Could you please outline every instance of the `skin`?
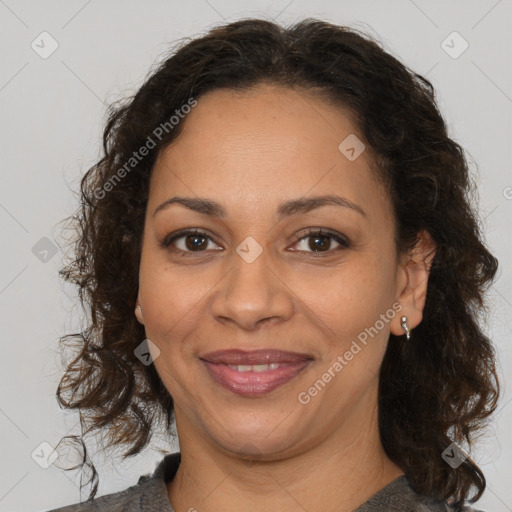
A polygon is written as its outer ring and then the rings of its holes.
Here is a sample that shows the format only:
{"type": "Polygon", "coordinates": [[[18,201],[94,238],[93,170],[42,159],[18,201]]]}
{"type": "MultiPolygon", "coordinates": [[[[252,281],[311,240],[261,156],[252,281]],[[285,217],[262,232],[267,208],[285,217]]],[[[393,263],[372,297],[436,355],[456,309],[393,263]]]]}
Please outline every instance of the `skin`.
{"type": "Polygon", "coordinates": [[[425,234],[411,253],[398,255],[394,244],[395,222],[389,195],[372,170],[369,150],[350,162],[337,147],[350,133],[362,138],[346,110],[308,92],[263,84],[243,93],[217,89],[201,97],[184,122],[182,135],[158,155],[151,179],[140,266],[137,318],[145,327],[146,335],[161,351],[153,363],[174,400],[182,461],[174,480],[168,484],[169,499],[176,511],[253,511],[352,510],[404,472],[385,455],[378,433],[378,373],[390,333],[404,335],[399,318],[405,314],[410,330],[421,322],[429,271],[423,260],[435,250],[425,234]],[[293,380],[262,397],[239,396],[215,383],[198,357],[204,353],[227,348],[257,349],[270,348],[310,353],[315,361],[293,380]],[[308,390],[366,328],[372,326],[395,303],[403,308],[305,405],[298,400],[299,393],[308,390]],[[361,207],[365,215],[351,208],[329,205],[278,220],[276,210],[283,201],[334,193],[361,207]],[[227,210],[224,218],[215,218],[174,203],[154,214],[155,209],[173,195],[215,200],[227,210]],[[318,250],[305,228],[328,228],[350,239],[348,248],[330,238],[321,238],[318,250]],[[165,237],[183,228],[199,228],[210,237],[194,242],[194,237],[182,237],[166,248],[159,245],[165,237]],[[235,250],[249,236],[256,240],[263,252],[249,264],[235,250]]]}

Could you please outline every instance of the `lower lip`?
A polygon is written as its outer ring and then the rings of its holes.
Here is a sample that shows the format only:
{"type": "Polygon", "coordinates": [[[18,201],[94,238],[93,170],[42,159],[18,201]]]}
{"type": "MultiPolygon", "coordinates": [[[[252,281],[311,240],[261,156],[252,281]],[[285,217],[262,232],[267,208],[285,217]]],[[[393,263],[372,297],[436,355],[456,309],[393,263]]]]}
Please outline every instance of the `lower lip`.
{"type": "Polygon", "coordinates": [[[262,396],[287,383],[300,374],[312,360],[307,360],[296,363],[287,363],[274,370],[258,372],[251,371],[241,372],[231,369],[226,364],[218,364],[202,360],[208,370],[211,377],[218,383],[227,389],[237,394],[245,396],[262,396]]]}

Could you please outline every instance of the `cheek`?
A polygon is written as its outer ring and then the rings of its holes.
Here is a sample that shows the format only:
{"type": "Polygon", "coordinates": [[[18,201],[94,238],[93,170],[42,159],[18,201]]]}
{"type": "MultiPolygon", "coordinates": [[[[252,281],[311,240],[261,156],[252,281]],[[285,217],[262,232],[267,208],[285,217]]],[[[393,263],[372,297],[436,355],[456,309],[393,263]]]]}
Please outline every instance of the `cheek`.
{"type": "MultiPolygon", "coordinates": [[[[345,344],[356,338],[360,332],[374,325],[381,315],[386,313],[391,307],[393,302],[393,277],[394,273],[391,260],[386,261],[381,255],[367,253],[356,255],[343,265],[309,275],[303,273],[293,286],[297,293],[307,306],[307,311],[312,312],[312,320],[316,322],[338,348],[340,344],[345,344]]],[[[383,327],[379,324],[380,330],[389,330],[389,322],[383,327]]]]}
{"type": "Polygon", "coordinates": [[[163,349],[171,348],[169,340],[183,338],[193,327],[199,323],[197,317],[201,307],[201,302],[211,289],[211,285],[203,279],[199,279],[191,273],[180,272],[148,251],[147,253],[142,255],[139,278],[139,294],[144,311],[144,317],[146,333],[149,338],[153,337],[163,349]]]}
{"type": "Polygon", "coordinates": [[[190,366],[194,361],[193,350],[197,341],[195,334],[200,321],[201,300],[209,289],[202,280],[181,274],[151,254],[142,256],[139,279],[139,292],[143,306],[146,336],[159,348],[159,355],[153,360],[156,370],[176,404],[186,404],[189,396],[192,376],[190,366]]]}
{"type": "Polygon", "coordinates": [[[393,302],[392,269],[377,259],[364,257],[358,265],[354,264],[330,273],[321,284],[318,279],[303,281],[304,295],[309,288],[305,311],[311,311],[312,315],[311,320],[323,334],[323,358],[315,377],[329,383],[327,392],[323,395],[325,403],[356,404],[361,397],[374,384],[386,350],[391,318],[396,314],[392,307],[393,302]]]}

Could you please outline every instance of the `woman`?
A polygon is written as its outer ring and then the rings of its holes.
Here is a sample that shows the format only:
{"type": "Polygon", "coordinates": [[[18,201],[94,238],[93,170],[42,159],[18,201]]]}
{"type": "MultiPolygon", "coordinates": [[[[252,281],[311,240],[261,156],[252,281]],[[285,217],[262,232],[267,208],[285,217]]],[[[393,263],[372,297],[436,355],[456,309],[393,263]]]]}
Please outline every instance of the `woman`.
{"type": "Polygon", "coordinates": [[[80,342],[80,353],[69,366],[56,394],[66,408],[78,408],[87,430],[108,433],[109,446],[127,446],[125,457],[139,453],[150,441],[156,421],[163,419],[168,435],[174,418],[181,452],[167,455],[155,471],[125,491],[94,499],[97,483],[87,501],[58,511],[278,511],[469,510],[485,489],[485,476],[461,445],[471,446],[473,436],[495,409],[499,393],[493,346],[477,324],[485,290],[496,274],[497,262],[484,246],[468,195],[471,184],[463,151],[448,135],[429,81],[407,69],[369,37],[347,28],[309,19],[286,29],[268,21],[245,19],[219,27],[177,49],[148,79],[134,97],[111,113],[104,135],[104,157],[83,177],[81,209],[75,219],[79,232],[76,257],[61,273],[80,288],[81,299],[91,306],[91,324],[83,334],[70,336],[80,342]]]}

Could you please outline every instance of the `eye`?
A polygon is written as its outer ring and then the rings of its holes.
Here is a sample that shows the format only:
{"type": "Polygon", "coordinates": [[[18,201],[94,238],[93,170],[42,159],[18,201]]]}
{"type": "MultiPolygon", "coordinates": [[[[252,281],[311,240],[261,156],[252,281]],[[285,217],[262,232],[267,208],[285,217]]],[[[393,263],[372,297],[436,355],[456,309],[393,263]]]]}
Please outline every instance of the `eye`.
{"type": "Polygon", "coordinates": [[[175,233],[165,238],[161,244],[161,246],[175,252],[189,253],[198,252],[204,252],[208,247],[208,241],[214,241],[205,232],[195,229],[193,230],[186,230],[175,233]],[[175,244],[176,241],[180,241],[179,243],[175,244]],[[179,240],[183,239],[183,241],[179,240]]]}
{"type": "Polygon", "coordinates": [[[309,230],[299,238],[297,244],[304,246],[312,250],[313,253],[318,253],[333,252],[331,249],[331,240],[333,240],[339,245],[338,250],[349,247],[349,242],[344,236],[337,232],[324,229],[319,229],[313,228],[309,230]],[[304,242],[308,239],[310,239],[308,243],[304,242]]]}
{"type": "MultiPolygon", "coordinates": [[[[197,229],[191,230],[183,230],[168,236],[160,243],[162,247],[171,251],[180,253],[186,256],[201,252],[205,252],[209,247],[209,242],[213,242],[212,238],[206,233],[197,229]]],[[[299,252],[325,253],[332,252],[331,244],[333,239],[339,246],[337,250],[349,247],[349,242],[343,235],[337,232],[324,229],[311,228],[296,239],[295,245],[305,244],[306,239],[310,239],[310,242],[305,246],[312,250],[310,251],[299,248],[299,252]]],[[[297,250],[293,248],[292,252],[297,250]]]]}

